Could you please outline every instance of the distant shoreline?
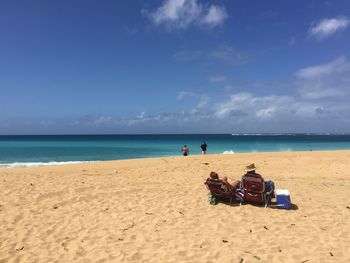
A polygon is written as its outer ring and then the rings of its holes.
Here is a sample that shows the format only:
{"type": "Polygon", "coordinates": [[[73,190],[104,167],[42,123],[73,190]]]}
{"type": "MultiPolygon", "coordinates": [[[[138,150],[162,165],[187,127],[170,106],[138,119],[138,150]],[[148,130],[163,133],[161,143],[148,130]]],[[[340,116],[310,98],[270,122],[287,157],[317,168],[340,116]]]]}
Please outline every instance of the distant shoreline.
{"type": "Polygon", "coordinates": [[[0,134],[0,138],[3,137],[42,137],[65,136],[73,136],[71,137],[78,136],[174,136],[174,135],[178,136],[205,135],[222,135],[243,136],[299,136],[297,135],[304,136],[349,136],[350,133],[159,133],[161,134],[155,133],[145,133],[147,134],[139,133],[129,133],[131,134],[124,133],[119,134],[0,134]]]}

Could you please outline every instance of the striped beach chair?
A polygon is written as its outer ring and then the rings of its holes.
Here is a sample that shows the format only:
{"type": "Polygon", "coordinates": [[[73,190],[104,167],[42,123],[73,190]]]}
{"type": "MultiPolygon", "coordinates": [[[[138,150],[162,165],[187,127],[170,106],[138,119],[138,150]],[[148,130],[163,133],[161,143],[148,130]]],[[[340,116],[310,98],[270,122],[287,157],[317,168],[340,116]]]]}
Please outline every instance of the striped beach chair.
{"type": "Polygon", "coordinates": [[[204,184],[205,184],[211,195],[215,197],[219,200],[228,200],[231,205],[234,202],[242,202],[243,200],[243,191],[240,191],[242,190],[238,188],[236,189],[230,190],[225,182],[219,179],[216,179],[208,178],[204,184]]]}
{"type": "Polygon", "coordinates": [[[241,189],[243,192],[243,202],[253,203],[258,204],[264,204],[265,208],[267,207],[272,198],[274,198],[274,185],[272,181],[266,182],[265,182],[263,178],[260,174],[256,173],[249,173],[249,172],[242,176],[241,183],[241,189]],[[268,186],[268,190],[266,186],[268,186]]]}

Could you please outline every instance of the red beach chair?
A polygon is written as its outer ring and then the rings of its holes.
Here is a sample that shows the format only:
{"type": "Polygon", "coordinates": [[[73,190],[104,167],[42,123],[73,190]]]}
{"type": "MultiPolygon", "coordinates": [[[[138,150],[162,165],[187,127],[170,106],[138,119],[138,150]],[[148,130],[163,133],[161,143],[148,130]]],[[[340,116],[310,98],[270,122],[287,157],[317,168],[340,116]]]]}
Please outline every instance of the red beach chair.
{"type": "Polygon", "coordinates": [[[220,200],[220,199],[229,200],[229,201],[231,205],[233,201],[242,201],[242,195],[239,191],[239,189],[231,190],[231,192],[225,182],[219,179],[216,179],[208,178],[204,184],[205,184],[211,195],[216,197],[216,198],[220,200]]]}
{"type": "Polygon", "coordinates": [[[269,203],[274,196],[274,187],[271,187],[267,193],[265,187],[265,182],[263,178],[260,174],[254,173],[246,173],[246,174],[242,176],[241,184],[241,188],[242,188],[244,193],[243,197],[243,201],[252,203],[263,204],[267,207],[269,203]]]}

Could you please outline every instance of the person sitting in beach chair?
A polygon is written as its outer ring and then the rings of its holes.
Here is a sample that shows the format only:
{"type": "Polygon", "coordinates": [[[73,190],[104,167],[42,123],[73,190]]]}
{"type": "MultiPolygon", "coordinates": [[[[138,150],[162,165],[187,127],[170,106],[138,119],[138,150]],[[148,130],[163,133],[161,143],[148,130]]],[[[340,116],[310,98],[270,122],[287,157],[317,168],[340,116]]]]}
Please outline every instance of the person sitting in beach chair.
{"type": "Polygon", "coordinates": [[[207,178],[205,184],[210,192],[210,193],[212,197],[210,201],[215,203],[217,199],[225,200],[229,200],[230,204],[234,201],[242,201],[241,196],[237,191],[239,189],[240,183],[241,182],[237,181],[233,183],[229,183],[226,176],[224,176],[221,180],[219,177],[217,173],[215,172],[211,172],[209,178],[207,178]],[[213,200],[213,197],[215,201],[211,201],[213,200]]]}
{"type": "Polygon", "coordinates": [[[246,172],[242,177],[241,183],[241,187],[244,193],[243,199],[245,202],[258,203],[264,203],[266,208],[271,199],[275,197],[274,196],[274,192],[275,188],[274,182],[270,180],[266,182],[263,177],[259,174],[255,172],[256,168],[255,163],[250,163],[252,164],[247,165],[245,170],[246,172]]]}

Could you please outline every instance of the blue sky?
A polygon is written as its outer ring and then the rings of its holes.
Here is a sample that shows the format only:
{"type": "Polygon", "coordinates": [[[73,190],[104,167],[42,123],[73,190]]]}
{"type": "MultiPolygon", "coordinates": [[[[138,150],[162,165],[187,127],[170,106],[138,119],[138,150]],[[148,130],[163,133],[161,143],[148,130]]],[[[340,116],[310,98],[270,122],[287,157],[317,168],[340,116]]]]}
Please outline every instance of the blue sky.
{"type": "Polygon", "coordinates": [[[325,1],[277,1],[222,0],[96,1],[11,1],[0,1],[0,134],[142,133],[226,133],[249,132],[350,132],[350,4],[349,0],[325,1]]]}

